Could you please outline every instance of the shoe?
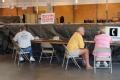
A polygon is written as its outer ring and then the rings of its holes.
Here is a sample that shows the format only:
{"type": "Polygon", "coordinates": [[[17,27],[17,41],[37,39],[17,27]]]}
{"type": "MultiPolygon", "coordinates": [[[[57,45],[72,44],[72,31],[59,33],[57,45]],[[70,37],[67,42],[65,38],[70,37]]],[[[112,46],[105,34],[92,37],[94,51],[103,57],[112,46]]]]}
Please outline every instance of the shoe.
{"type": "Polygon", "coordinates": [[[30,61],[34,62],[36,60],[32,57],[30,57],[30,61]]]}
{"type": "Polygon", "coordinates": [[[25,60],[24,59],[23,57],[19,57],[19,60],[20,62],[25,60]]]}
{"type": "Polygon", "coordinates": [[[108,64],[105,60],[103,63],[105,67],[108,67],[108,64]]]}
{"type": "Polygon", "coordinates": [[[96,65],[96,67],[100,67],[100,62],[97,62],[96,65]]]}

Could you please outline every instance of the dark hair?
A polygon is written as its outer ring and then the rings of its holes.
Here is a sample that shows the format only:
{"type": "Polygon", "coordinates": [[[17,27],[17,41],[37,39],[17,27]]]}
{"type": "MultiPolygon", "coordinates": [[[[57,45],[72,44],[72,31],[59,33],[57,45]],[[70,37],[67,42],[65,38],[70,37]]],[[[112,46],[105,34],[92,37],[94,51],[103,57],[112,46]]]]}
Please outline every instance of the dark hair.
{"type": "Polygon", "coordinates": [[[20,29],[22,31],[27,29],[25,25],[23,26],[21,26],[20,29]]]}

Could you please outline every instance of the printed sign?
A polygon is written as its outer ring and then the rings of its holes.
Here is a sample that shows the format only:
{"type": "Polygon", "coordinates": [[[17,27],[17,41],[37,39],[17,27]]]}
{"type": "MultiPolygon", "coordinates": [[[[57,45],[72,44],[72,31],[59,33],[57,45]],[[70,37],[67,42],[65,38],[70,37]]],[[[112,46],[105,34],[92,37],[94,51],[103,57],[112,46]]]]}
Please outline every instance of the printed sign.
{"type": "Polygon", "coordinates": [[[110,34],[109,32],[110,36],[118,36],[118,28],[110,28],[110,32],[109,30],[110,34]]]}
{"type": "Polygon", "coordinates": [[[115,26],[117,27],[111,26],[106,26],[105,31],[105,33],[111,36],[112,37],[112,41],[120,41],[120,27],[115,26]]]}
{"type": "Polygon", "coordinates": [[[55,14],[53,13],[43,13],[45,14],[41,14],[41,24],[54,24],[55,16],[55,14]]]}

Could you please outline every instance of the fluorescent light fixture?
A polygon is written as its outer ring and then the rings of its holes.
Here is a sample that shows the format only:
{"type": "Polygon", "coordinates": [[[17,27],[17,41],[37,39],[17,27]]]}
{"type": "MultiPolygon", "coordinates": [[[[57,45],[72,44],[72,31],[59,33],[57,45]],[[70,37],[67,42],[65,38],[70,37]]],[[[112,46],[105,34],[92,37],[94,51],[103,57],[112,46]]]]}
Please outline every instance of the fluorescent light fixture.
{"type": "Polygon", "coordinates": [[[3,4],[5,1],[6,0],[2,0],[3,4]]]}
{"type": "Polygon", "coordinates": [[[78,2],[78,0],[75,0],[75,4],[79,3],[78,2]]]}
{"type": "Polygon", "coordinates": [[[23,5],[22,10],[26,10],[27,8],[28,7],[24,6],[23,5]]]}

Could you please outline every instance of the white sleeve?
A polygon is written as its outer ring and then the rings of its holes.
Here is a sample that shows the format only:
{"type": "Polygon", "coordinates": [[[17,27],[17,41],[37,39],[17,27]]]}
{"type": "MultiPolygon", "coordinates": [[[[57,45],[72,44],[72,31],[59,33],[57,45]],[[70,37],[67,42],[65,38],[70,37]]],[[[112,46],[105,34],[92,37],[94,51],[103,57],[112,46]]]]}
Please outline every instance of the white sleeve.
{"type": "Polygon", "coordinates": [[[14,41],[18,41],[18,35],[17,33],[13,39],[14,41]]]}
{"type": "Polygon", "coordinates": [[[34,40],[34,38],[32,34],[30,32],[30,39],[33,40],[34,40]]]}

